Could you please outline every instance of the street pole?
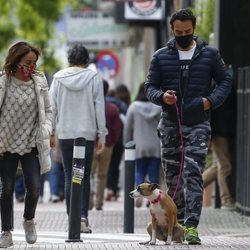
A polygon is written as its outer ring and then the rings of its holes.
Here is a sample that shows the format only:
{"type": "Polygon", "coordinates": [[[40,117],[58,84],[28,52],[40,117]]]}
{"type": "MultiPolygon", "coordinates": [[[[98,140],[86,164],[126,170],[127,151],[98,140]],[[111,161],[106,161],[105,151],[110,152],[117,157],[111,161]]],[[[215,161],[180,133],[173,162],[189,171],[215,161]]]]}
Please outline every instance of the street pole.
{"type": "Polygon", "coordinates": [[[82,191],[83,187],[83,182],[85,163],[86,140],[83,138],[76,138],[74,142],[73,159],[72,175],[71,190],[70,202],[69,217],[69,227],[68,240],[65,241],[67,242],[83,242],[80,238],[81,218],[82,191]]]}
{"type": "Polygon", "coordinates": [[[125,144],[125,174],[124,203],[124,233],[134,233],[134,201],[129,195],[130,192],[134,189],[135,179],[135,141],[131,141],[125,144]]]}

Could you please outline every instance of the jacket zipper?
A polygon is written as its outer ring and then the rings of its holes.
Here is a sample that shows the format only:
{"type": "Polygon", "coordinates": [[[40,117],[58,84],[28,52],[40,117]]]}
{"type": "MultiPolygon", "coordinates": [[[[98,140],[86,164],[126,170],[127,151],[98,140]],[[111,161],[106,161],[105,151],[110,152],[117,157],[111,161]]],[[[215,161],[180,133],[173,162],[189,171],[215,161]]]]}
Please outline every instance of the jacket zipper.
{"type": "Polygon", "coordinates": [[[185,84],[183,87],[183,92],[181,86],[181,81],[179,81],[179,88],[181,99],[181,104],[180,117],[181,115],[180,119],[183,124],[183,116],[184,102],[186,90],[189,79],[189,73],[190,67],[194,59],[199,56],[200,52],[205,49],[204,48],[204,47],[202,48],[195,53],[195,51],[193,57],[191,59],[190,63],[188,64],[188,68],[185,84]]]}

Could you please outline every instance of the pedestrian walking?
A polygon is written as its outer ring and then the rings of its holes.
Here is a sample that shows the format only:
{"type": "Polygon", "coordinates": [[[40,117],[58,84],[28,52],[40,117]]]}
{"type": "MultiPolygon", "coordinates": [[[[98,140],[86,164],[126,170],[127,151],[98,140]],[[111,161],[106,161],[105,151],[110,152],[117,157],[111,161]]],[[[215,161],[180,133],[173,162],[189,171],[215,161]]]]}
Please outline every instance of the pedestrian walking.
{"type": "MultiPolygon", "coordinates": [[[[105,98],[105,108],[106,126],[108,133],[106,136],[106,140],[104,150],[98,154],[95,149],[92,165],[91,172],[91,190],[90,203],[89,207],[91,210],[94,206],[98,210],[103,210],[104,195],[107,179],[107,175],[112,153],[114,145],[118,142],[121,132],[121,122],[118,109],[116,105],[112,103],[105,98]]],[[[108,82],[105,80],[103,80],[104,94],[106,98],[108,92],[109,86],[108,82]]]]}
{"type": "Polygon", "coordinates": [[[231,77],[217,49],[210,46],[199,37],[194,36],[196,22],[196,18],[189,9],[181,9],[173,14],[170,20],[170,23],[174,38],[169,41],[166,46],[160,49],[154,53],[150,66],[145,86],[146,95],[153,103],[162,106],[162,117],[158,126],[158,131],[161,142],[162,166],[166,176],[166,183],[169,195],[174,199],[178,209],[178,219],[185,227],[185,239],[190,244],[201,244],[197,229],[199,222],[202,208],[203,186],[202,175],[204,168],[211,133],[210,122],[209,122],[211,110],[220,106],[224,101],[230,92],[231,86],[231,77]],[[212,78],[215,83],[215,88],[211,83],[212,78]]]}
{"type": "MultiPolygon", "coordinates": [[[[157,126],[159,122],[160,118],[161,108],[158,106],[150,102],[145,95],[144,90],[144,82],[139,87],[138,93],[135,101],[131,103],[128,109],[124,129],[124,142],[126,143],[132,140],[135,141],[136,146],[135,151],[136,166],[135,177],[135,181],[137,186],[147,180],[152,183],[159,183],[159,172],[161,160],[160,157],[160,141],[157,135],[157,126]]],[[[135,203],[136,207],[141,207],[143,202],[143,197],[137,198],[135,203]]]]}
{"type": "Polygon", "coordinates": [[[109,101],[113,103],[118,107],[120,114],[120,118],[122,125],[122,130],[118,141],[113,147],[111,159],[108,172],[107,186],[108,190],[106,198],[106,201],[117,200],[119,196],[119,190],[120,166],[122,161],[124,150],[123,131],[124,123],[126,118],[126,114],[130,100],[130,93],[127,87],[123,84],[119,84],[113,91],[109,91],[109,93],[106,98],[109,101]]]}
{"type": "MultiPolygon", "coordinates": [[[[204,171],[203,176],[204,188],[216,180],[218,184],[220,197],[221,208],[227,210],[235,210],[235,202],[234,198],[232,194],[232,190],[229,185],[229,180],[232,175],[234,169],[233,152],[233,145],[235,145],[236,128],[237,112],[237,105],[236,88],[233,84],[231,91],[225,102],[216,110],[212,111],[211,116],[211,129],[212,133],[211,138],[211,144],[212,152],[214,155],[215,160],[213,165],[204,171]]],[[[230,72],[233,78],[233,73],[231,68],[229,67],[230,72]]]]}
{"type": "Polygon", "coordinates": [[[56,147],[51,150],[51,163],[52,161],[51,168],[49,174],[50,194],[51,194],[50,201],[53,203],[60,202],[58,201],[63,201],[65,196],[65,180],[64,171],[63,167],[62,162],[61,152],[58,146],[58,143],[56,143],[56,147]]]}
{"type": "Polygon", "coordinates": [[[36,64],[41,52],[40,49],[24,41],[20,41],[10,46],[3,68],[3,72],[0,78],[0,105],[1,109],[0,116],[0,174],[1,190],[0,194],[1,210],[1,220],[2,232],[0,240],[0,248],[12,246],[13,242],[11,232],[13,229],[13,219],[12,215],[13,211],[13,195],[18,164],[20,160],[26,189],[24,203],[23,225],[25,232],[25,236],[27,243],[32,244],[36,242],[37,236],[34,218],[39,197],[40,183],[40,176],[50,170],[50,157],[49,153],[50,149],[49,141],[52,128],[52,111],[49,99],[47,81],[43,73],[36,71],[36,64]]]}
{"type": "MultiPolygon", "coordinates": [[[[92,233],[88,219],[88,214],[90,190],[90,175],[94,146],[99,154],[104,148],[105,138],[107,131],[105,124],[105,116],[103,87],[103,83],[97,73],[86,67],[89,61],[89,52],[80,42],[72,45],[68,51],[68,57],[69,67],[61,70],[54,75],[50,90],[50,96],[53,113],[53,130],[56,134],[58,138],[59,147],[61,151],[65,177],[65,189],[67,214],[69,214],[72,171],[73,152],[75,139],[81,137],[86,139],[85,168],[83,182],[81,221],[81,232],[86,233],[92,233]]],[[[55,145],[56,136],[52,136],[51,143],[55,145]]]]}

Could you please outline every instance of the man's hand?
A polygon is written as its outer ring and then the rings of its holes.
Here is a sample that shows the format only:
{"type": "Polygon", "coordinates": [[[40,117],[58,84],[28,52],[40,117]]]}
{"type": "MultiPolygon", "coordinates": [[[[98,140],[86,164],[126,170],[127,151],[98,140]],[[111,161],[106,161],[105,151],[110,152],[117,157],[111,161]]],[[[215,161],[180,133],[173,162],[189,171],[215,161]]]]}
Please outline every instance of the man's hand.
{"type": "Polygon", "coordinates": [[[163,102],[166,104],[170,105],[174,104],[177,100],[177,98],[175,94],[175,91],[171,90],[167,90],[164,94],[162,98],[163,102]]]}
{"type": "Polygon", "coordinates": [[[211,108],[211,104],[209,100],[206,98],[201,98],[203,99],[203,103],[204,109],[205,111],[210,109],[211,108]]]}

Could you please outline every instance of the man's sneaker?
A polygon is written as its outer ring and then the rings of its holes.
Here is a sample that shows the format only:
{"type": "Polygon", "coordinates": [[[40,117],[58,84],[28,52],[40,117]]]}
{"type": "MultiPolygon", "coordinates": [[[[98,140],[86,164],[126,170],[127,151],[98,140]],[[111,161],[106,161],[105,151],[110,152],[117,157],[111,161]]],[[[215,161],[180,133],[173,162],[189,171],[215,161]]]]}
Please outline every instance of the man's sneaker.
{"type": "Polygon", "coordinates": [[[92,231],[89,224],[87,219],[86,218],[82,218],[81,221],[81,233],[92,233],[92,231]]]}
{"type": "Polygon", "coordinates": [[[198,233],[197,228],[193,227],[187,227],[186,225],[185,230],[185,240],[188,244],[193,245],[200,245],[201,243],[201,241],[198,235],[198,233]]]}
{"type": "Polygon", "coordinates": [[[36,231],[35,226],[36,225],[33,219],[31,220],[24,220],[23,223],[23,227],[25,231],[25,234],[26,242],[30,244],[34,244],[35,243],[37,239],[37,235],[36,231]]]}
{"type": "Polygon", "coordinates": [[[13,245],[12,236],[11,232],[9,231],[2,231],[0,239],[0,248],[5,248],[9,247],[13,245]]]}

